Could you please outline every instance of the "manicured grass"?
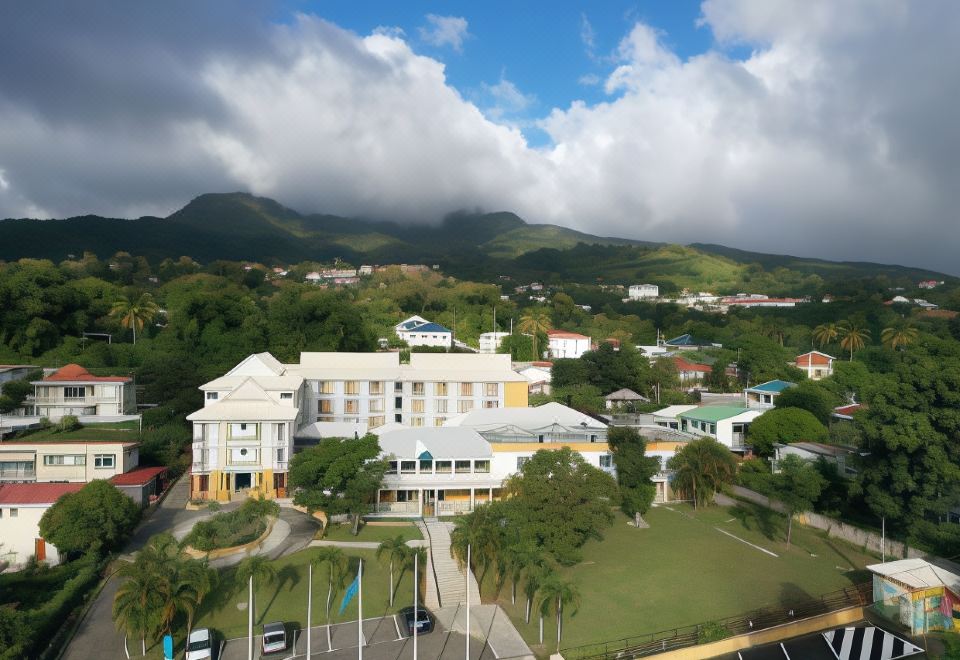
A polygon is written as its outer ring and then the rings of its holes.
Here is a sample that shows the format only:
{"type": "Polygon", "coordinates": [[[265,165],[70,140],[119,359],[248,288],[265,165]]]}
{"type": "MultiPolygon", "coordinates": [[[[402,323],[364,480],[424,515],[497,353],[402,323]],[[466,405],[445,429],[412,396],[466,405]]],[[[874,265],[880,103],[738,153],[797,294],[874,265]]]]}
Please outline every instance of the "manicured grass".
{"type": "Polygon", "coordinates": [[[347,524],[333,524],[328,528],[323,536],[324,540],[343,541],[375,542],[379,543],[399,535],[403,537],[405,541],[415,539],[422,539],[422,535],[414,523],[409,523],[402,526],[386,526],[366,524],[362,525],[359,534],[355,537],[351,532],[351,526],[347,524]]]}
{"type": "Polygon", "coordinates": [[[73,431],[63,432],[58,432],[55,427],[46,429],[42,429],[21,435],[15,438],[20,441],[33,442],[95,441],[138,441],[138,421],[107,424],[98,424],[86,425],[82,428],[73,431]]]}
{"type": "MultiPolygon", "coordinates": [[[[869,580],[864,566],[879,559],[843,542],[827,539],[824,533],[794,525],[792,547],[784,543],[785,517],[753,506],[711,507],[695,511],[687,505],[670,505],[671,510],[659,506],[646,515],[650,529],[635,529],[620,513],[601,541],[589,541],[584,547],[584,562],[561,570],[562,576],[576,583],[582,598],[577,616],[565,616],[562,648],[608,641],[729,617],[762,607],[786,605],[869,580]],[[774,557],[719,532],[716,527],[779,555],[774,557]]],[[[516,606],[510,604],[510,582],[504,586],[499,600],[531,647],[540,655],[554,651],[556,641],[555,615],[544,621],[545,647],[537,647],[537,617],[532,615],[530,625],[523,622],[524,602],[519,588],[516,606]]],[[[484,600],[494,592],[490,575],[484,583],[484,600]]]]}
{"type": "MultiPolygon", "coordinates": [[[[273,562],[277,572],[277,579],[272,583],[255,583],[256,617],[255,615],[256,634],[265,622],[283,621],[301,629],[306,623],[307,597],[307,564],[319,549],[311,548],[273,562]]],[[[363,558],[363,617],[367,618],[386,615],[412,604],[413,582],[411,570],[402,572],[396,566],[394,579],[397,586],[394,608],[388,606],[389,567],[375,560],[375,550],[352,550],[344,552],[350,559],[350,570],[347,585],[355,577],[359,558],[363,558]]],[[[198,619],[194,627],[211,627],[229,639],[247,635],[247,611],[237,606],[247,602],[247,582],[237,582],[233,568],[220,571],[220,583],[204,602],[198,619]]],[[[314,626],[325,624],[325,601],[327,593],[327,568],[314,567],[314,626]]],[[[345,589],[341,589],[334,599],[331,611],[331,622],[357,620],[357,598],[353,599],[342,615],[338,614],[340,603],[345,589]]],[[[183,631],[174,637],[183,638],[183,631]]]]}

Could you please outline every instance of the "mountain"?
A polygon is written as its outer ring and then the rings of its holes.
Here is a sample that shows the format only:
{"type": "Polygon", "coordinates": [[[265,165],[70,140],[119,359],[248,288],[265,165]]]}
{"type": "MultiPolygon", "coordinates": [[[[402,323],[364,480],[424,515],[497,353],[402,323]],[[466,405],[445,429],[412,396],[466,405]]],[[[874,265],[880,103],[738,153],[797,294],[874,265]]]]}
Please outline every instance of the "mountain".
{"type": "Polygon", "coordinates": [[[599,280],[621,283],[652,281],[668,288],[736,290],[748,283],[763,284],[768,289],[789,289],[805,282],[809,289],[811,276],[842,279],[882,275],[902,281],[954,278],[923,269],[855,262],[838,262],[756,253],[710,244],[675,245],[593,235],[554,225],[529,224],[513,213],[452,213],[436,225],[405,225],[386,221],[319,214],[302,214],[270,199],[243,193],[203,194],[166,218],[144,217],[134,220],[88,216],[57,220],[12,219],[0,221],[0,259],[45,258],[57,261],[89,250],[105,258],[120,250],[154,259],[187,255],[206,263],[218,259],[259,261],[268,264],[288,264],[306,260],[329,261],[337,257],[349,263],[438,263],[445,273],[486,282],[503,275],[518,279],[593,283],[599,280]],[[765,271],[781,270],[777,278],[757,281],[756,263],[765,271]]]}

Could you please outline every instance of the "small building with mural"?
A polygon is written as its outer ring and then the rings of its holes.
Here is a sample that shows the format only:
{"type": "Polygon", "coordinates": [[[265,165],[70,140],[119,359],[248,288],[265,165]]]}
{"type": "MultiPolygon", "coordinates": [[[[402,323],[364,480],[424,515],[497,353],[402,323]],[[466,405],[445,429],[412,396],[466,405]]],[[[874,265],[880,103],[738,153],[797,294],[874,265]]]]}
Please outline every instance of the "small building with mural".
{"type": "Polygon", "coordinates": [[[941,560],[934,562],[918,558],[912,558],[866,566],[873,575],[873,608],[885,617],[908,627],[913,635],[920,635],[934,631],[948,631],[957,632],[960,628],[960,566],[941,560]]]}

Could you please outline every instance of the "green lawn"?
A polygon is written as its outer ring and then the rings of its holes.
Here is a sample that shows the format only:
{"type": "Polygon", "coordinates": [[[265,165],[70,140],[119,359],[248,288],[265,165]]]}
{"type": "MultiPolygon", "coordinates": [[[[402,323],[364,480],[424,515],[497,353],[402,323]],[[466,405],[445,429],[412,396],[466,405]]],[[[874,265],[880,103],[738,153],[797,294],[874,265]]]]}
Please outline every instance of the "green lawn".
{"type": "Polygon", "coordinates": [[[31,442],[95,441],[136,441],[138,437],[138,421],[129,421],[107,424],[91,424],[77,430],[65,432],[59,432],[54,428],[42,429],[21,435],[16,440],[31,442]]]}
{"type": "Polygon", "coordinates": [[[399,535],[403,536],[404,540],[422,539],[422,535],[414,523],[408,523],[402,526],[394,526],[363,524],[357,537],[352,534],[350,524],[334,524],[330,526],[323,536],[324,540],[343,541],[374,542],[379,543],[399,535]]]}
{"type": "MultiPolygon", "coordinates": [[[[255,624],[258,630],[264,622],[283,621],[301,629],[306,623],[307,595],[307,565],[311,557],[316,555],[318,549],[307,549],[274,562],[279,577],[273,584],[256,584],[255,589],[256,611],[255,624]]],[[[348,583],[355,577],[359,557],[364,559],[363,582],[363,615],[365,619],[397,611],[412,604],[413,581],[412,572],[395,570],[394,581],[398,584],[394,609],[388,606],[389,568],[375,560],[375,550],[347,551],[351,565],[348,583]]],[[[247,611],[237,607],[247,603],[247,583],[237,583],[232,568],[220,572],[221,583],[204,602],[195,627],[211,627],[229,639],[247,635],[247,611]]],[[[326,569],[314,567],[314,625],[321,625],[326,621],[324,608],[327,591],[326,569]]],[[[335,597],[331,612],[333,622],[357,620],[357,598],[353,599],[342,616],[337,614],[344,589],[335,597]]],[[[184,637],[181,630],[176,639],[184,637]]]]}
{"type": "MultiPolygon", "coordinates": [[[[845,543],[829,539],[820,532],[794,525],[792,547],[784,543],[785,518],[766,510],[752,507],[712,507],[695,512],[687,505],[670,505],[672,510],[661,507],[648,512],[649,529],[634,529],[620,513],[602,541],[589,541],[584,547],[584,561],[561,572],[576,583],[582,597],[578,614],[565,619],[562,647],[596,643],[729,617],[767,606],[777,606],[829,592],[869,579],[864,566],[879,559],[845,543]],[[774,557],[719,532],[717,527],[779,555],[774,557]]],[[[556,630],[552,619],[544,622],[545,649],[537,647],[537,620],[533,616],[529,625],[523,623],[523,604],[520,589],[516,606],[511,606],[509,582],[502,591],[500,601],[521,632],[537,653],[554,651],[556,630]]],[[[489,575],[484,586],[484,600],[493,592],[489,575]]]]}

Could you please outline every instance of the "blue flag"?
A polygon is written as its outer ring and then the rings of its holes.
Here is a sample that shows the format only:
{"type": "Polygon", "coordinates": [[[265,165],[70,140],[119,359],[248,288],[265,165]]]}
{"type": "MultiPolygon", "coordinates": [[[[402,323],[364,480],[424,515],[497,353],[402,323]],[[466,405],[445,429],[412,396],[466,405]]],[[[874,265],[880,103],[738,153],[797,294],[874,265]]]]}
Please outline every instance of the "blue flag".
{"type": "Polygon", "coordinates": [[[339,614],[342,615],[350,602],[356,595],[359,588],[360,575],[359,572],[357,576],[347,589],[340,604],[339,614]]]}

